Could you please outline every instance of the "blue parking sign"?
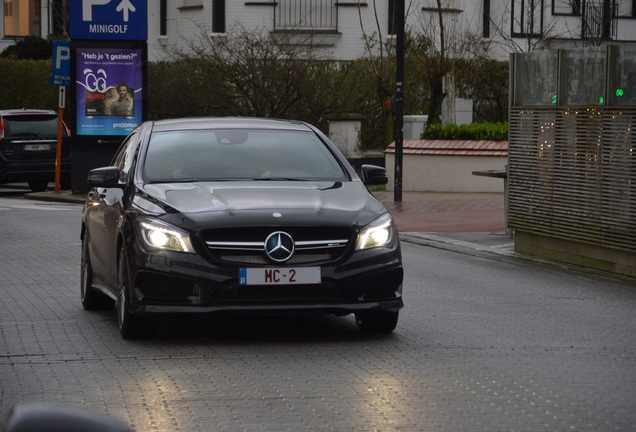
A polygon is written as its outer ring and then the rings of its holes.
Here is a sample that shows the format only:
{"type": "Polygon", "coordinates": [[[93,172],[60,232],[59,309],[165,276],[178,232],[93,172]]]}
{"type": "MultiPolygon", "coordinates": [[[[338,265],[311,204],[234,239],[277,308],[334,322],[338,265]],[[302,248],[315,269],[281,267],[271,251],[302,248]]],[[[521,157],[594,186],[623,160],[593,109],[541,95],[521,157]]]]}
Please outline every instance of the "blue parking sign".
{"type": "Polygon", "coordinates": [[[72,40],[87,39],[118,40],[147,40],[147,0],[70,0],[70,34],[72,40]]]}
{"type": "Polygon", "coordinates": [[[64,41],[54,41],[54,48],[52,60],[52,67],[51,84],[59,86],[69,86],[71,77],[70,74],[71,67],[70,66],[71,55],[70,42],[64,41]]]}

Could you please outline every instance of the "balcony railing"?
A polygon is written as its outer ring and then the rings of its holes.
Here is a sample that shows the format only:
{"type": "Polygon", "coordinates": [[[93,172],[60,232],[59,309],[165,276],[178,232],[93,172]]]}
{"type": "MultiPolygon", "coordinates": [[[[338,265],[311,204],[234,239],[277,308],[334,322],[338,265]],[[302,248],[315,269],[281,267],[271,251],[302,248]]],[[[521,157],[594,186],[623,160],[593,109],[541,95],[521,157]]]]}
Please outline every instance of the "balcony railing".
{"type": "Polygon", "coordinates": [[[321,31],[337,31],[337,7],[334,0],[278,0],[276,8],[275,19],[275,30],[282,30],[321,31]]]}

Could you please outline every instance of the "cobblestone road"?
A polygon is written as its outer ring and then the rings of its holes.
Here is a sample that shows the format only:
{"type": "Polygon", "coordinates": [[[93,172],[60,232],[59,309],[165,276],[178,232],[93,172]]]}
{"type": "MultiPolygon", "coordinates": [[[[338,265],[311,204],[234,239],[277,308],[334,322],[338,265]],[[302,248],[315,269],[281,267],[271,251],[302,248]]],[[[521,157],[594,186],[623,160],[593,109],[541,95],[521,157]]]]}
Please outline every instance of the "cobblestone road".
{"type": "Polygon", "coordinates": [[[94,409],[129,423],[138,431],[624,431],[636,430],[636,286],[514,258],[503,261],[404,243],[406,307],[394,335],[365,337],[357,332],[353,318],[257,319],[171,319],[164,322],[157,337],[146,341],[125,341],[119,337],[114,312],[88,313],[79,303],[80,205],[25,201],[11,194],[0,194],[0,419],[4,420],[15,403],[42,402],[94,409]]]}

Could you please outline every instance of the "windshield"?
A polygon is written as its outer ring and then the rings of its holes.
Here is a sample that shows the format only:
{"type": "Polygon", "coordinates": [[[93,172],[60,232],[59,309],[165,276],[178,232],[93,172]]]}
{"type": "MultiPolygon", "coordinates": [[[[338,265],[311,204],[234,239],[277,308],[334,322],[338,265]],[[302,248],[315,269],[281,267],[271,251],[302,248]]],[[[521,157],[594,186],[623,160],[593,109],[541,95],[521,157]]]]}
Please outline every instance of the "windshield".
{"type": "Polygon", "coordinates": [[[57,116],[53,115],[16,115],[3,117],[4,131],[6,137],[14,136],[29,135],[41,137],[53,137],[57,136],[57,130],[58,126],[57,121],[57,116]]]}
{"type": "Polygon", "coordinates": [[[152,136],[146,153],[144,174],[149,182],[224,180],[297,180],[342,181],[346,180],[346,173],[325,144],[314,133],[299,131],[245,130],[186,130],[182,131],[158,132],[152,136]]]}

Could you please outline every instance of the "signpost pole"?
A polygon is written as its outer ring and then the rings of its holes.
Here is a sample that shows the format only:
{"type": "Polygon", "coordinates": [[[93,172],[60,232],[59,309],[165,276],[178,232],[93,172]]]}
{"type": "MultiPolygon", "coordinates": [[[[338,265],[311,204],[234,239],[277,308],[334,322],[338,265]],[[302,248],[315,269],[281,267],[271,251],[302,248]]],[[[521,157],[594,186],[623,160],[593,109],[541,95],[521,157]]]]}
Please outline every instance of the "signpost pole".
{"type": "Polygon", "coordinates": [[[63,136],[63,111],[65,106],[66,92],[66,88],[70,83],[70,42],[66,41],[54,41],[53,59],[51,79],[51,84],[58,86],[58,122],[57,141],[55,167],[55,192],[58,193],[60,188],[61,167],[61,163],[63,136]]]}
{"type": "Polygon", "coordinates": [[[60,189],[61,173],[61,161],[63,138],[63,116],[65,104],[65,100],[66,86],[59,86],[58,116],[57,141],[56,151],[55,174],[55,192],[59,193],[60,189]]]}

